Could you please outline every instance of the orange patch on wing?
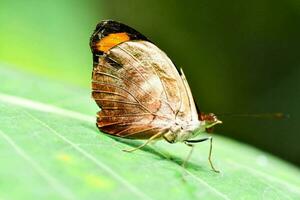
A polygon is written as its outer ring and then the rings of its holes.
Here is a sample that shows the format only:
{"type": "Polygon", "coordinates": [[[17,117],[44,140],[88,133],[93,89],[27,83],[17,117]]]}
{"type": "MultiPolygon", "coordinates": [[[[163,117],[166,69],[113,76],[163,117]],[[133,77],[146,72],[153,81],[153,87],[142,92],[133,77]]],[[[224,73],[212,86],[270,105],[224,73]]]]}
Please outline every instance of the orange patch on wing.
{"type": "Polygon", "coordinates": [[[123,32],[121,33],[112,33],[105,37],[100,40],[96,45],[97,50],[99,50],[105,52],[106,52],[113,47],[123,42],[131,40],[127,33],[123,32]]]}

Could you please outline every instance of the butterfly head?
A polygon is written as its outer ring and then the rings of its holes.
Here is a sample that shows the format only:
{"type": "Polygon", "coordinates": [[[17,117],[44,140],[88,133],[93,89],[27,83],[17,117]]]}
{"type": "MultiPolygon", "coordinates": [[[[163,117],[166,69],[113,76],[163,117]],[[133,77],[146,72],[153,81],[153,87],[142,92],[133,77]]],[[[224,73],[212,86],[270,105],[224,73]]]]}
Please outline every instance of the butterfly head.
{"type": "Polygon", "coordinates": [[[210,133],[211,132],[213,131],[213,127],[218,124],[222,124],[222,121],[218,120],[215,114],[211,113],[205,114],[206,113],[201,113],[199,117],[200,117],[200,121],[204,121],[205,123],[204,127],[205,125],[206,132],[210,133]]]}

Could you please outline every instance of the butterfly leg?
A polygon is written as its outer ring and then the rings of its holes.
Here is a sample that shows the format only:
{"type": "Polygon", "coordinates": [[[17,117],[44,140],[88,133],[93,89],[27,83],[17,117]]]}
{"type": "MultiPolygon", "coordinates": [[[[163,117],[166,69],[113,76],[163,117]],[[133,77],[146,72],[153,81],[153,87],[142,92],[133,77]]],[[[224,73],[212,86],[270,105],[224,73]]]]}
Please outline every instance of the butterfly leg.
{"type": "Polygon", "coordinates": [[[123,149],[123,151],[128,152],[132,152],[139,149],[143,147],[155,139],[161,136],[162,134],[163,133],[158,133],[149,138],[146,142],[139,146],[131,149],[123,149]]]}
{"type": "Polygon", "coordinates": [[[219,171],[215,169],[214,165],[213,164],[211,159],[212,151],[212,144],[213,138],[211,137],[207,137],[209,138],[205,138],[196,140],[186,140],[185,143],[188,144],[193,143],[197,143],[202,142],[208,140],[210,141],[210,146],[208,159],[211,167],[214,172],[219,173],[219,171]]]}
{"type": "Polygon", "coordinates": [[[187,142],[183,142],[188,146],[192,148],[190,150],[188,154],[188,155],[182,164],[182,167],[185,168],[186,168],[186,165],[192,154],[194,149],[194,145],[187,142]]]}

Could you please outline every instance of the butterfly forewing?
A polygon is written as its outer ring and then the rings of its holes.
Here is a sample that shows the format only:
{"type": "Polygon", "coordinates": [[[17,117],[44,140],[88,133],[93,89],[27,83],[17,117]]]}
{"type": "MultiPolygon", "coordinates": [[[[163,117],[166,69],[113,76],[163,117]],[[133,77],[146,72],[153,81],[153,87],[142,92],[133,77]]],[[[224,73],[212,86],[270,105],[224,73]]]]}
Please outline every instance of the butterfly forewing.
{"type": "MultiPolygon", "coordinates": [[[[190,121],[195,114],[193,101],[187,83],[185,83],[173,64],[164,52],[163,52],[143,36],[140,40],[135,34],[134,40],[126,40],[118,43],[118,39],[112,40],[103,48],[103,41],[100,50],[105,50],[105,52],[98,52],[93,49],[97,45],[97,41],[94,37],[100,38],[100,43],[103,37],[100,32],[98,35],[93,34],[91,41],[93,41],[92,48],[94,55],[94,66],[92,78],[92,95],[98,105],[101,109],[98,114],[97,124],[100,130],[106,133],[122,137],[141,139],[146,139],[157,133],[163,133],[168,131],[177,118],[184,121],[190,121]],[[107,47],[111,43],[115,44],[106,51],[107,47]]],[[[109,35],[106,29],[100,26],[105,33],[109,35]]]]}

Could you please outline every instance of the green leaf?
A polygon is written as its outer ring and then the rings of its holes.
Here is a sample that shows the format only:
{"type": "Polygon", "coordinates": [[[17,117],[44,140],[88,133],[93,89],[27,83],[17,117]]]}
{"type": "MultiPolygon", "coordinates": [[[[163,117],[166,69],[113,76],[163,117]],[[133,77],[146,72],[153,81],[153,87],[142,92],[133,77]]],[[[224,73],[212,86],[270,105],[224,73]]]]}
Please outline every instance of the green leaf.
{"type": "Polygon", "coordinates": [[[186,169],[182,169],[181,165],[190,148],[182,144],[169,144],[163,141],[146,147],[133,153],[126,153],[120,150],[138,145],[142,141],[124,140],[113,138],[99,132],[95,125],[95,114],[98,108],[90,97],[90,90],[56,82],[24,73],[11,70],[5,65],[0,65],[1,82],[0,91],[0,199],[148,199],[279,199],[300,199],[300,174],[299,169],[273,156],[249,146],[214,134],[213,158],[214,164],[222,173],[215,173],[211,171],[207,159],[209,143],[198,143],[186,169]]]}

